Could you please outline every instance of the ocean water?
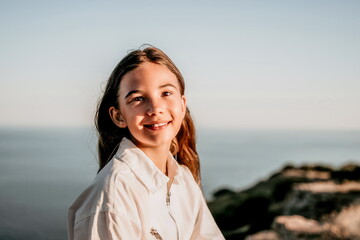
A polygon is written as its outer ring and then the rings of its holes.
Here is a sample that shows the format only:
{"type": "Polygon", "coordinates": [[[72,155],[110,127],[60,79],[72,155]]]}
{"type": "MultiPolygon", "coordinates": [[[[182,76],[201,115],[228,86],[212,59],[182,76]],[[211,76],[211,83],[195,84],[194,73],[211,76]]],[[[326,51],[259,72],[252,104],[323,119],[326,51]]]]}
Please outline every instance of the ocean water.
{"type": "MultiPolygon", "coordinates": [[[[96,150],[96,136],[93,129],[79,128],[69,128],[43,129],[0,129],[0,240],[13,239],[38,239],[66,239],[66,221],[67,209],[77,196],[89,185],[96,174],[97,169],[96,150]]],[[[205,195],[209,200],[214,190],[225,187],[237,190],[250,186],[260,179],[266,177],[286,164],[318,163],[338,166],[350,162],[360,163],[360,131],[298,131],[242,130],[231,131],[207,129],[200,129],[198,133],[198,151],[201,158],[202,182],[205,195]]]]}

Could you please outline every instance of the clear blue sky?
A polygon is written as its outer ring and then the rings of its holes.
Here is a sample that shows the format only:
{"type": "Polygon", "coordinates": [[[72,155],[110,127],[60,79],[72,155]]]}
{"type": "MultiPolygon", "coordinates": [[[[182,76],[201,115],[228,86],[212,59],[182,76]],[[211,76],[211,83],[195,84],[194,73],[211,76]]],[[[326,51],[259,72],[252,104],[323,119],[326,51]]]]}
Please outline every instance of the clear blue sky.
{"type": "Polygon", "coordinates": [[[255,1],[147,1],[16,1],[0,1],[0,126],[91,126],[100,90],[116,64],[129,50],[137,48],[146,42],[164,50],[174,61],[186,78],[188,103],[198,127],[302,129],[360,129],[360,1],[255,1]]]}

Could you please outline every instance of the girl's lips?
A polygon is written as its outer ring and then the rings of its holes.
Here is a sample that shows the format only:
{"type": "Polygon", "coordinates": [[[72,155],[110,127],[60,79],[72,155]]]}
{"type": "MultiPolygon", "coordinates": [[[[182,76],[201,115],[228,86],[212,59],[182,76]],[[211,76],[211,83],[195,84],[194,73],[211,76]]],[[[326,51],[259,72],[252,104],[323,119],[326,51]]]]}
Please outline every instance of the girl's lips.
{"type": "Polygon", "coordinates": [[[146,124],[143,126],[151,130],[157,130],[165,128],[170,122],[171,124],[171,121],[167,122],[158,123],[150,124],[146,124]]]}

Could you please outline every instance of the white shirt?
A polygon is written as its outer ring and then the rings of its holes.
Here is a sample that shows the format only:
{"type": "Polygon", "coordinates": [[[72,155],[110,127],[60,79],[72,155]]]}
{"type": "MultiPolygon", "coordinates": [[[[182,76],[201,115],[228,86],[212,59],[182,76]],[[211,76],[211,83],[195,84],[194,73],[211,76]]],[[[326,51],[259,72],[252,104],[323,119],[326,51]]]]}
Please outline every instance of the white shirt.
{"type": "Polygon", "coordinates": [[[162,173],[148,156],[128,139],[123,138],[117,152],[111,161],[97,175],[92,185],[85,190],[76,200],[70,208],[68,218],[68,234],[69,240],[77,239],[82,240],[89,239],[93,240],[98,239],[108,240],[115,239],[136,240],[140,239],[187,240],[197,240],[224,239],[207,206],[202,193],[188,168],[177,163],[170,153],[167,165],[169,177],[162,173]],[[172,184],[168,181],[173,178],[172,184]]]}

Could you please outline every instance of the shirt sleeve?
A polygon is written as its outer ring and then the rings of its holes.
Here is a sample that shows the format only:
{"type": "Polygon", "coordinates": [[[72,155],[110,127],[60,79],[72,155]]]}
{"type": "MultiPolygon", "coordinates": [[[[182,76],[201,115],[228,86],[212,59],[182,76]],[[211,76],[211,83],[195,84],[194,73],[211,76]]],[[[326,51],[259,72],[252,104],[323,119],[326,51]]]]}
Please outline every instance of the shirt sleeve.
{"type": "Polygon", "coordinates": [[[195,225],[194,230],[191,236],[190,240],[223,240],[225,239],[223,235],[217,225],[210,211],[202,194],[201,195],[200,206],[195,225]]]}
{"type": "Polygon", "coordinates": [[[110,212],[103,211],[101,212],[97,212],[75,223],[69,222],[68,231],[69,234],[68,237],[69,240],[101,240],[105,239],[110,240],[116,240],[141,239],[141,230],[138,224],[135,223],[135,222],[124,217],[120,217],[115,214],[110,212]]]}

